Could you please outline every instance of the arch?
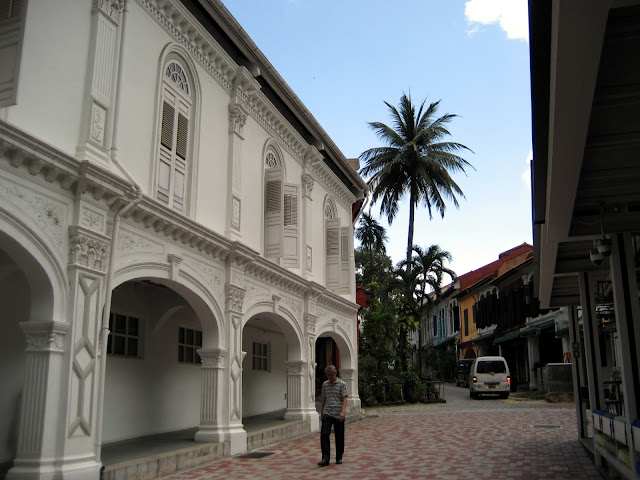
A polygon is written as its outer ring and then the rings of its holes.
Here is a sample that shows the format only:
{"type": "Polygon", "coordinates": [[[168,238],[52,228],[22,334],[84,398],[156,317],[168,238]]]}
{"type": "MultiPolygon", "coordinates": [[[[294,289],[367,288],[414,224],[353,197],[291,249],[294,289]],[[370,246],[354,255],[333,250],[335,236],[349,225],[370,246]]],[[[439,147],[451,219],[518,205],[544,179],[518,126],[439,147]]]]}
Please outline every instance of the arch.
{"type": "Polygon", "coordinates": [[[221,307],[209,290],[192,276],[181,270],[181,275],[176,279],[170,279],[168,267],[165,263],[149,262],[131,264],[115,271],[113,280],[114,288],[127,282],[133,280],[147,279],[166,286],[176,292],[186,300],[196,313],[203,328],[203,335],[209,346],[217,348],[224,348],[221,333],[225,331],[223,321],[224,315],[221,307]]]}
{"type": "Polygon", "coordinates": [[[271,168],[278,168],[282,169],[282,179],[286,178],[286,165],[284,159],[284,155],[282,150],[279,144],[273,139],[269,138],[265,143],[263,147],[261,161],[262,161],[263,169],[264,170],[271,168]],[[272,154],[275,158],[277,165],[268,165],[267,160],[268,154],[272,154]]]}
{"type": "Polygon", "coordinates": [[[334,331],[334,324],[328,324],[322,325],[317,333],[317,338],[326,337],[332,338],[336,343],[340,351],[340,367],[342,368],[355,369],[356,368],[354,351],[350,343],[346,340],[348,337],[347,332],[338,325],[337,324],[334,331]]]}
{"type": "Polygon", "coordinates": [[[66,303],[69,294],[69,290],[66,273],[55,254],[52,246],[47,243],[46,236],[38,232],[39,229],[34,228],[5,209],[0,207],[0,248],[4,249],[11,258],[25,273],[29,282],[32,301],[32,309],[29,316],[30,321],[48,322],[54,320],[67,323],[66,314],[66,303]]]}
{"type": "Polygon", "coordinates": [[[288,352],[288,361],[301,360],[302,355],[303,334],[294,315],[281,304],[278,309],[279,314],[273,313],[274,305],[273,301],[262,300],[255,303],[244,311],[242,327],[243,329],[250,321],[259,317],[264,317],[274,322],[280,329],[284,335],[290,348],[288,352]]]}
{"type": "Polygon", "coordinates": [[[328,194],[325,197],[323,204],[323,218],[328,219],[335,219],[339,218],[338,213],[337,206],[335,201],[332,195],[328,194]]]}

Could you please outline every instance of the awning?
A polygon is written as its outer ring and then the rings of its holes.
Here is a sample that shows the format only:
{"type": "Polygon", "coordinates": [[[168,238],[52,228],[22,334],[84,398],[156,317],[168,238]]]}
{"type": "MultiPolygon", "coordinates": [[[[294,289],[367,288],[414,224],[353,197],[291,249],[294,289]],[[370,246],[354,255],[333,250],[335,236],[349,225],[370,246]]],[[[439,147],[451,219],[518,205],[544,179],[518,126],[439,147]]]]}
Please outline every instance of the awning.
{"type": "Polygon", "coordinates": [[[534,335],[545,329],[550,328],[555,326],[555,319],[551,318],[533,325],[528,326],[520,330],[520,334],[524,336],[529,335],[534,335]]]}
{"type": "Polygon", "coordinates": [[[489,332],[482,335],[471,340],[471,343],[474,345],[480,343],[489,341],[494,338],[494,334],[493,332],[489,332]]]}
{"type": "Polygon", "coordinates": [[[452,343],[457,339],[456,336],[449,336],[451,337],[442,338],[435,341],[434,342],[433,347],[437,347],[448,344],[448,343],[452,343]]]}
{"type": "Polygon", "coordinates": [[[514,339],[519,337],[520,335],[520,331],[517,331],[500,337],[498,337],[494,340],[494,344],[498,344],[506,342],[514,339]]]}

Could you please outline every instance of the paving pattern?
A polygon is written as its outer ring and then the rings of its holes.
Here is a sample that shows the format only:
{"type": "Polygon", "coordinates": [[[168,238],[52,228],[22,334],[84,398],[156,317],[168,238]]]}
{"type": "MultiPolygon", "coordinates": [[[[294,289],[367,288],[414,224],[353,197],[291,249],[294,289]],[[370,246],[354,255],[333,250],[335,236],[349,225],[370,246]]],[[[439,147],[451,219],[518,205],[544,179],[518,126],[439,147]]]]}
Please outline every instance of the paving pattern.
{"type": "Polygon", "coordinates": [[[209,465],[167,477],[174,480],[252,479],[348,479],[352,480],[385,479],[403,480],[416,479],[460,480],[492,479],[553,480],[603,480],[578,441],[576,435],[575,410],[573,404],[548,404],[542,401],[522,401],[490,399],[477,401],[466,398],[454,387],[447,387],[447,404],[389,408],[368,411],[364,420],[346,426],[344,464],[335,466],[333,455],[331,465],[323,468],[315,466],[320,459],[319,432],[261,449],[274,454],[260,458],[226,458],[209,465]]]}

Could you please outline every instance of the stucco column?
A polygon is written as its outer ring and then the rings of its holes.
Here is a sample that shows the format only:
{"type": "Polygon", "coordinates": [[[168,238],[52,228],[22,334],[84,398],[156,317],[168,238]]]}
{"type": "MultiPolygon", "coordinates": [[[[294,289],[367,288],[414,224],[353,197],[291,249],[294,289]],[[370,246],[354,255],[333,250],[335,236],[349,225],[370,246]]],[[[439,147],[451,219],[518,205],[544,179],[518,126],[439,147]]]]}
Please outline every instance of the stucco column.
{"type": "Polygon", "coordinates": [[[304,410],[303,406],[305,397],[304,394],[307,386],[305,381],[307,366],[305,361],[287,361],[285,364],[287,372],[287,409],[285,415],[285,420],[293,420],[302,419],[304,410]]]}
{"type": "Polygon", "coordinates": [[[242,365],[245,352],[242,351],[242,340],[243,316],[242,312],[245,289],[233,284],[227,283],[226,288],[226,301],[225,318],[229,336],[228,341],[229,349],[226,363],[227,367],[229,386],[227,394],[227,409],[228,419],[227,438],[230,442],[231,455],[247,451],[247,436],[242,424],[242,365]]]}
{"type": "Polygon", "coordinates": [[[87,479],[98,479],[100,467],[91,454],[88,458],[71,459],[63,466],[60,457],[60,442],[65,436],[65,416],[60,413],[65,410],[60,401],[65,392],[67,383],[65,347],[68,343],[67,335],[70,325],[53,321],[41,323],[24,322],[20,324],[26,339],[26,362],[24,388],[22,397],[17,450],[13,468],[7,474],[6,479],[52,479],[56,478],[87,479]]]}
{"type": "Polygon", "coordinates": [[[340,368],[340,378],[347,384],[348,398],[347,407],[349,411],[359,413],[361,406],[361,402],[358,394],[357,385],[357,371],[354,369],[340,368]]]}
{"type": "Polygon", "coordinates": [[[196,441],[221,442],[225,440],[225,433],[224,425],[221,426],[224,389],[224,365],[227,354],[227,351],[222,349],[201,349],[197,351],[200,356],[202,364],[201,377],[202,382],[200,420],[200,424],[199,429],[194,438],[196,441]]]}

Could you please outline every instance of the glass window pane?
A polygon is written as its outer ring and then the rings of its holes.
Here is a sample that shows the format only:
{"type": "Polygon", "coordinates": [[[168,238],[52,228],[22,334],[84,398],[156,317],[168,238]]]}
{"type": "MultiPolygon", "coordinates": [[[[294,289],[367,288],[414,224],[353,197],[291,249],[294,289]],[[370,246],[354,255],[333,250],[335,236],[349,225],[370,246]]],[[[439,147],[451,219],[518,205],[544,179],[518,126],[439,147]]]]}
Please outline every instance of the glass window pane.
{"type": "Polygon", "coordinates": [[[200,331],[195,331],[195,345],[201,347],[202,345],[202,332],[200,331]]]}
{"type": "Polygon", "coordinates": [[[138,351],[138,343],[137,338],[133,338],[129,337],[128,339],[127,337],[127,356],[130,356],[137,357],[138,351]]]}
{"type": "Polygon", "coordinates": [[[194,361],[194,349],[190,347],[187,347],[186,350],[186,357],[185,361],[189,363],[193,363],[194,361]]]}
{"type": "Polygon", "coordinates": [[[112,338],[113,338],[111,334],[109,334],[108,339],[107,352],[109,353],[113,353],[112,348],[112,338]]]}
{"type": "Polygon", "coordinates": [[[183,346],[179,346],[178,353],[178,361],[180,362],[184,362],[184,348],[183,346]]]}
{"type": "Polygon", "coordinates": [[[201,363],[201,359],[199,354],[198,354],[196,350],[195,355],[195,362],[196,364],[200,364],[201,363]]]}
{"type": "Polygon", "coordinates": [[[179,342],[180,344],[184,344],[185,340],[185,329],[182,327],[180,327],[179,330],[179,342]]]}
{"type": "Polygon", "coordinates": [[[114,340],[113,345],[113,353],[117,355],[124,355],[125,353],[125,337],[116,335],[113,339],[114,340]]]}
{"type": "Polygon", "coordinates": [[[189,329],[184,329],[186,330],[185,343],[185,344],[189,345],[193,345],[193,330],[189,329]]]}
{"type": "Polygon", "coordinates": [[[138,336],[138,323],[139,323],[137,318],[129,317],[128,320],[128,334],[134,336],[138,336]]]}
{"type": "Polygon", "coordinates": [[[116,333],[120,333],[122,334],[126,333],[126,316],[117,314],[115,316],[115,325],[114,330],[116,333]]]}

